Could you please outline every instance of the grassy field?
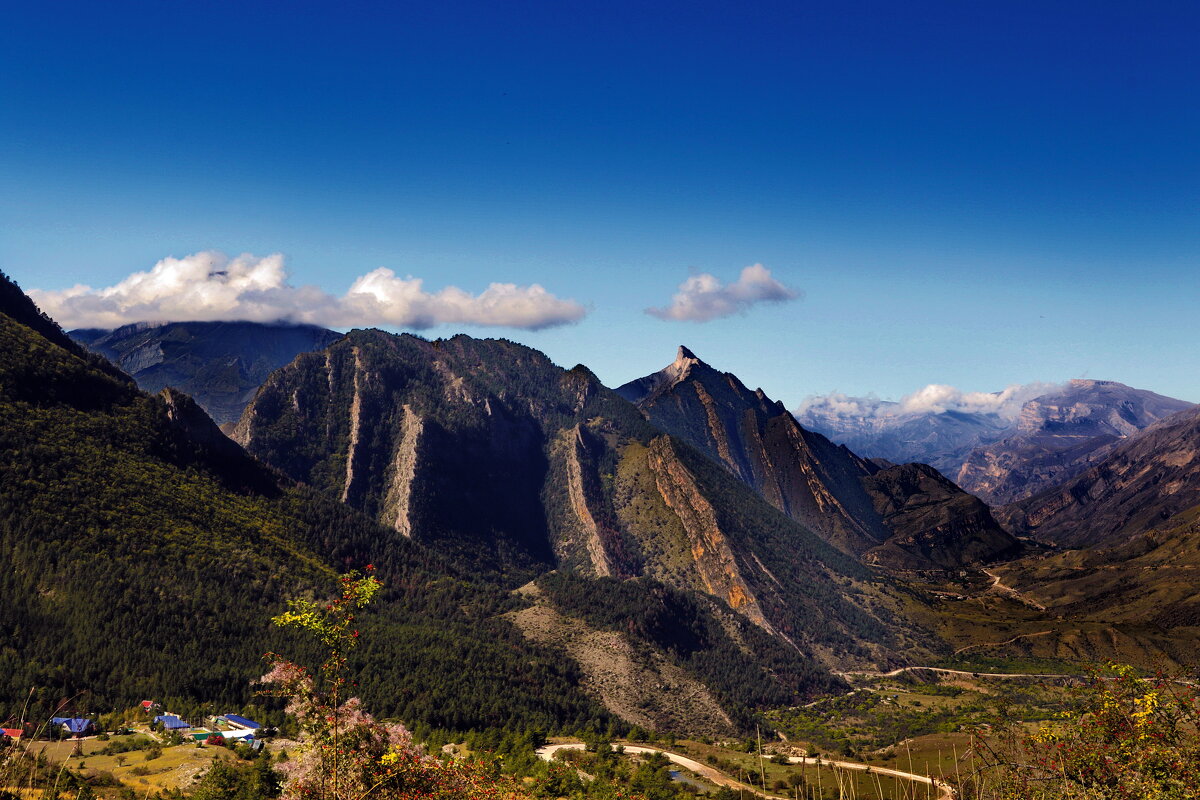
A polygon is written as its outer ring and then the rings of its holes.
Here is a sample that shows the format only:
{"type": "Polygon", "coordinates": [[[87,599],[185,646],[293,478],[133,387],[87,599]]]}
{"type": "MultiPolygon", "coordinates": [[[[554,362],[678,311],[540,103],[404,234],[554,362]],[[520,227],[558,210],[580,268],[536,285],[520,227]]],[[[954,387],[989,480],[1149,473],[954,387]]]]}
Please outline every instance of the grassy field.
{"type": "Polygon", "coordinates": [[[92,738],[54,742],[32,742],[29,746],[30,753],[43,753],[50,762],[92,778],[110,775],[116,780],[136,790],[139,794],[154,793],[166,789],[190,787],[215,759],[237,757],[225,747],[198,747],[193,742],[157,749],[143,749],[108,755],[99,753],[110,745],[144,737],[129,737],[114,737],[107,741],[92,738]]]}

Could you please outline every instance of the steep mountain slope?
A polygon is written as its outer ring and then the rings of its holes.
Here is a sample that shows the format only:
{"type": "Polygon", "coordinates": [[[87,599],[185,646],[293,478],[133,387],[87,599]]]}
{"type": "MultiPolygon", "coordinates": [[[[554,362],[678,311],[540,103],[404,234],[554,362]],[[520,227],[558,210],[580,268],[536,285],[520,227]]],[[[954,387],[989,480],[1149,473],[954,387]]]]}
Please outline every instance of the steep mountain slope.
{"type": "Polygon", "coordinates": [[[1118,543],[1161,524],[1173,516],[1200,503],[1200,474],[1196,468],[1200,461],[1200,408],[1193,407],[1165,419],[1121,442],[1093,467],[1063,484],[1001,509],[999,513],[1009,527],[1059,545],[1076,547],[1118,543]]]}
{"type": "Polygon", "coordinates": [[[1200,628],[1200,586],[1194,578],[1200,568],[1200,507],[1194,507],[1169,519],[1153,530],[1110,548],[1087,548],[1014,563],[998,569],[1005,582],[1051,609],[1064,615],[1133,623],[1147,623],[1165,629],[1185,627],[1200,628]]]}
{"type": "Polygon", "coordinates": [[[994,505],[1016,502],[1074,477],[1098,462],[1123,440],[1164,418],[1191,407],[1189,403],[1110,381],[1073,380],[1063,390],[1032,399],[1023,406],[1014,431],[998,441],[977,447],[969,454],[955,478],[960,486],[994,505]]]}
{"type": "Polygon", "coordinates": [[[404,535],[476,566],[530,577],[554,568],[577,575],[650,580],[677,590],[711,596],[763,631],[826,664],[889,661],[923,635],[905,628],[902,595],[874,581],[864,568],[776,510],[699,453],[650,426],[633,407],[605,387],[584,367],[562,370],[536,351],[511,342],[463,337],[434,341],[373,331],[354,331],[321,353],[305,354],[270,376],[235,429],[235,438],[265,462],[362,510],[404,535]],[[895,627],[881,621],[895,614],[895,627]]]}
{"type": "Polygon", "coordinates": [[[501,614],[521,607],[505,590],[466,582],[435,556],[337,502],[286,484],[222,435],[189,397],[172,392],[148,396],[107,362],[72,343],[15,285],[0,275],[0,565],[0,717],[19,712],[31,691],[34,718],[67,697],[78,712],[127,706],[148,695],[230,705],[247,703],[267,649],[305,653],[304,647],[268,623],[290,594],[326,592],[336,571],[373,560],[389,589],[384,605],[364,623],[369,646],[359,653],[365,701],[415,723],[464,727],[519,723],[551,727],[606,723],[607,713],[580,690],[576,667],[550,651],[530,646],[501,614]]]}
{"type": "Polygon", "coordinates": [[[760,390],[750,391],[732,374],[718,372],[681,346],[675,361],[664,370],[618,388],[616,392],[635,404],[655,426],[687,442],[729,471],[779,510],[808,527],[839,548],[872,563],[904,569],[956,567],[966,563],[961,559],[986,560],[1011,554],[1018,549],[1017,543],[994,522],[985,506],[922,466],[912,465],[880,467],[798,424],[780,403],[773,402],[760,390]]]}
{"type": "Polygon", "coordinates": [[[1200,593],[1194,576],[1200,567],[1200,508],[1194,508],[1165,522],[1161,527],[1108,549],[1099,547],[1035,555],[991,567],[992,584],[985,592],[965,600],[958,598],[946,604],[935,623],[957,650],[946,666],[985,672],[1018,664],[1041,671],[1059,672],[1069,663],[1079,667],[1112,661],[1153,669],[1194,672],[1200,650],[1200,593]]]}
{"type": "Polygon", "coordinates": [[[187,322],[183,323],[137,323],[112,330],[80,329],[69,332],[72,338],[107,358],[134,378],[140,388],[153,393],[170,386],[190,395],[220,426],[234,424],[258,387],[272,371],[291,361],[299,353],[322,349],[341,335],[318,326],[281,323],[267,324],[248,322],[187,322]]]}
{"type": "Polygon", "coordinates": [[[899,403],[861,398],[843,398],[836,396],[819,398],[805,403],[794,413],[801,425],[868,458],[881,458],[894,463],[918,462],[932,465],[944,475],[953,479],[959,472],[963,463],[974,449],[1003,437],[1012,431],[1014,421],[994,413],[981,413],[956,410],[911,412],[904,411],[899,403]]]}

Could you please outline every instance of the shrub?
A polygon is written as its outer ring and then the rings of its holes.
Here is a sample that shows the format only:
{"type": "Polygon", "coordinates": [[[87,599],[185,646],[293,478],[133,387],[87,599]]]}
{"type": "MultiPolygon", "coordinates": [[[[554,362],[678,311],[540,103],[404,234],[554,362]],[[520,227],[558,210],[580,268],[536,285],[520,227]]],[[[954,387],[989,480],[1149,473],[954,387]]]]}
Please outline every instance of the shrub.
{"type": "Polygon", "coordinates": [[[364,710],[358,698],[343,699],[346,683],[343,674],[348,651],[357,644],[359,632],[354,628],[355,612],[369,603],[382,588],[368,566],[366,577],[354,573],[341,577],[341,596],[323,608],[307,600],[293,601],[288,611],[273,620],[278,626],[298,628],[315,636],[325,646],[328,656],[321,666],[318,680],[307,669],[275,654],[267,654],[273,669],[260,680],[271,693],[288,699],[287,712],[295,716],[301,728],[303,748],[295,757],[278,764],[284,775],[283,800],[362,800],[368,796],[385,800],[484,800],[513,800],[523,796],[513,782],[479,760],[441,760],[425,754],[403,725],[380,723],[364,710]]]}
{"type": "Polygon", "coordinates": [[[1085,800],[1195,800],[1200,794],[1200,704],[1192,685],[1160,676],[1150,679],[1141,679],[1131,667],[1112,665],[1105,675],[1097,672],[1079,693],[1074,708],[1030,734],[1012,723],[995,726],[989,734],[977,736],[975,751],[980,767],[963,783],[963,800],[1085,800]]]}

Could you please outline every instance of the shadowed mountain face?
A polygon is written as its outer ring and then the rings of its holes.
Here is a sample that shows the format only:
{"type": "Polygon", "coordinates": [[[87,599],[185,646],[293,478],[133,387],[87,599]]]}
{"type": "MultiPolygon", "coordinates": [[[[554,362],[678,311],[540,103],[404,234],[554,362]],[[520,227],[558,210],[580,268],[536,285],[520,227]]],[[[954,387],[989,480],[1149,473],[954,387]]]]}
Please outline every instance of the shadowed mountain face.
{"type": "Polygon", "coordinates": [[[190,394],[217,424],[226,427],[235,423],[259,386],[272,371],[288,363],[299,353],[321,349],[341,337],[338,333],[315,326],[284,323],[267,324],[248,322],[189,322],[185,323],[137,323],[112,330],[80,329],[69,332],[72,338],[107,358],[134,378],[143,390],[157,392],[169,386],[190,394]]]}
{"type": "Polygon", "coordinates": [[[616,392],[637,405],[652,424],[692,445],[756,491],[772,505],[813,530],[834,545],[869,562],[904,569],[960,566],[968,561],[984,561],[1011,554],[1018,550],[1017,543],[996,524],[985,506],[921,465],[879,466],[801,426],[781,404],[770,400],[761,390],[751,391],[731,374],[718,372],[681,346],[675,361],[662,371],[619,387],[616,392]]]}
{"type": "Polygon", "coordinates": [[[891,631],[840,588],[851,583],[901,617],[895,602],[863,567],[763,501],[739,481],[687,445],[649,425],[633,406],[605,387],[584,367],[562,370],[537,351],[511,342],[460,337],[436,341],[374,331],[355,331],[322,352],[304,354],[269,378],[236,426],[234,438],[267,463],[362,510],[398,532],[484,570],[500,568],[531,576],[554,568],[582,576],[653,581],[715,599],[765,633],[827,663],[892,661],[897,647],[914,645],[902,621],[891,631]]]}
{"type": "Polygon", "coordinates": [[[1164,418],[1191,407],[1189,403],[1109,381],[1073,380],[1062,391],[1035,398],[1024,405],[1016,422],[1015,431],[1000,440],[974,448],[956,475],[959,486],[995,505],[1015,502],[1067,481],[1100,461],[1124,440],[1164,418]]]}
{"type": "Polygon", "coordinates": [[[1062,546],[1078,547],[1120,543],[1139,533],[1157,527],[1175,515],[1200,503],[1200,408],[1192,407],[1133,435],[1111,448],[1101,461],[1065,483],[998,510],[1010,528],[1062,546]]]}

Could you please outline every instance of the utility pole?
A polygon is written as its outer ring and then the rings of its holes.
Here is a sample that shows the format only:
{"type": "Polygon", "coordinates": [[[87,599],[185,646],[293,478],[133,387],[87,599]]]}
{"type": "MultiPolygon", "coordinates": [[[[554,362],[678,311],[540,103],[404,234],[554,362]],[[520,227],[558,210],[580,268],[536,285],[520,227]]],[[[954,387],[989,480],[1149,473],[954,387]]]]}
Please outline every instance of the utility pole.
{"type": "Polygon", "coordinates": [[[763,757],[760,726],[756,722],[756,734],[757,740],[758,758],[760,771],[761,784],[765,794],[767,787],[765,776],[765,770],[763,762],[763,757]]]}

